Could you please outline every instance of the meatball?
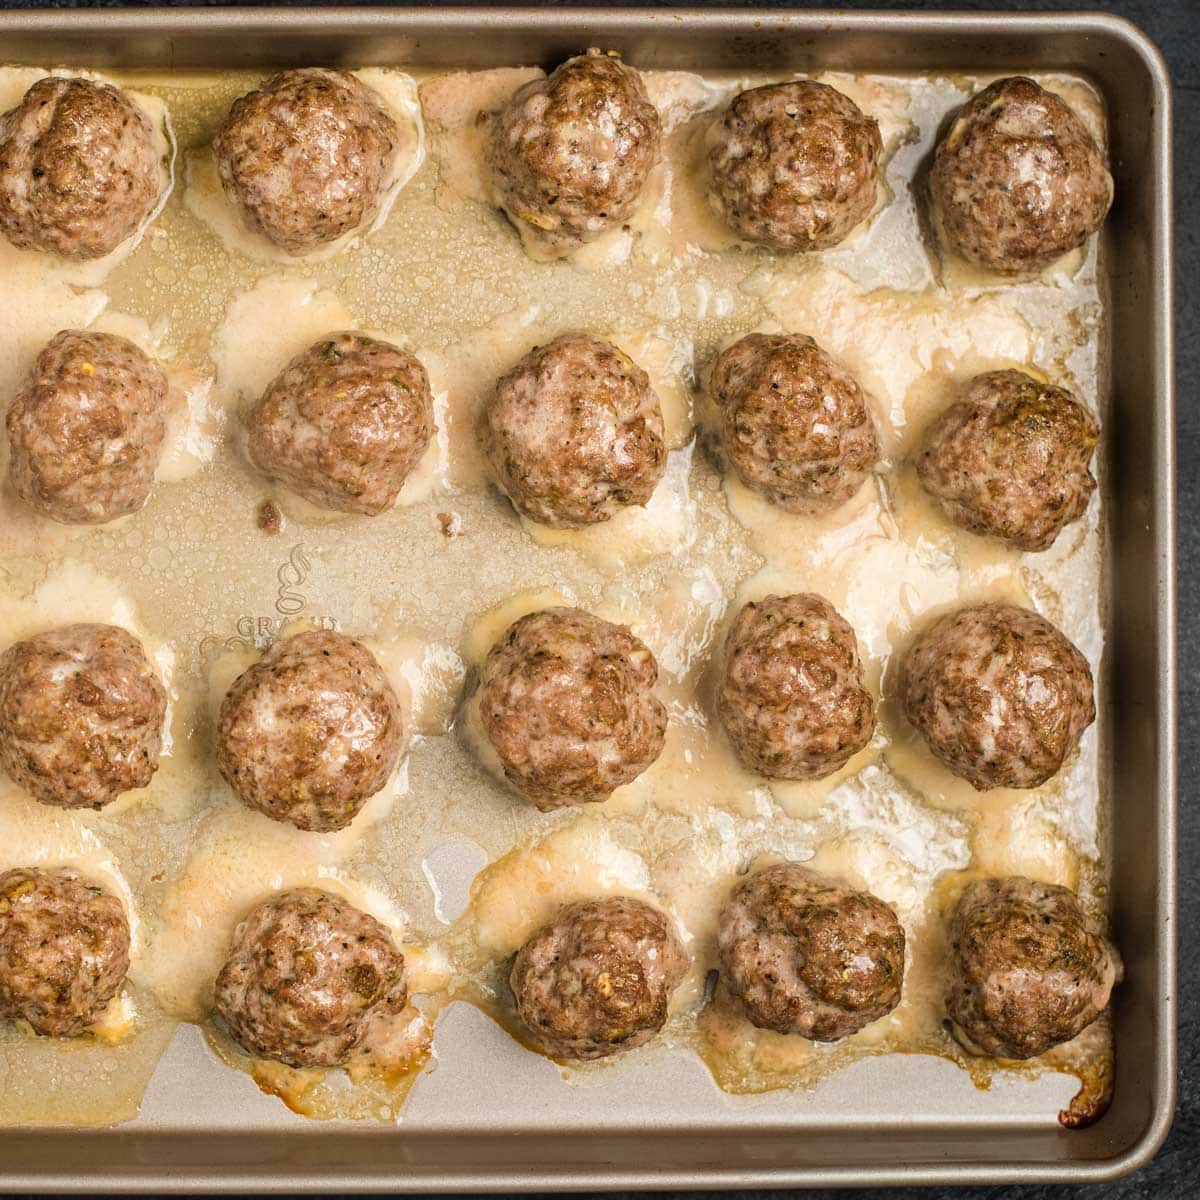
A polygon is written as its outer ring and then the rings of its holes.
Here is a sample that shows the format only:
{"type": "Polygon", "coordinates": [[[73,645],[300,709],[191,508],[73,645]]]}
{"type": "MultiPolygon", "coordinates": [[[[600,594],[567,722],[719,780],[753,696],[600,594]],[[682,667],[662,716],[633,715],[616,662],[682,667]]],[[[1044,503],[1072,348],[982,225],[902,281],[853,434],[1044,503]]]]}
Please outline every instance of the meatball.
{"type": "Polygon", "coordinates": [[[111,334],[87,331],[62,331],[37,356],[29,383],[12,401],[5,420],[11,451],[9,477],[18,496],[39,513],[63,524],[100,524],[142,509],[149,497],[166,433],[167,382],[162,367],[131,342],[111,334]]]}
{"type": "Polygon", "coordinates": [[[235,793],[246,806],[309,832],[341,829],[351,822],[368,799],[384,787],[398,761],[402,746],[402,720],[398,699],[377,661],[362,644],[336,632],[314,629],[275,642],[260,659],[236,680],[219,708],[216,765],[235,793]]]}
{"type": "Polygon", "coordinates": [[[1062,633],[1037,613],[1012,605],[988,603],[959,610],[939,620],[916,641],[906,658],[901,685],[901,699],[907,718],[924,737],[932,753],[954,773],[970,782],[977,790],[1038,787],[1057,773],[1095,716],[1092,677],[1086,658],[1062,633]]]}
{"type": "Polygon", "coordinates": [[[552,921],[533,934],[517,955],[509,978],[518,1014],[537,1046],[552,1058],[574,1060],[597,1059],[639,1047],[650,1041],[665,1025],[670,998],[687,970],[688,958],[669,919],[655,907],[634,898],[612,897],[567,904],[552,921]]]}
{"type": "Polygon", "coordinates": [[[76,624],[44,632],[10,646],[0,657],[0,766],[13,781],[39,801],[56,807],[99,809],[127,791],[147,787],[158,767],[167,696],[138,639],[123,629],[105,624],[76,624]]]}
{"type": "Polygon", "coordinates": [[[236,930],[230,952],[216,979],[214,1009],[237,1041],[252,1055],[302,1068],[340,1066],[363,1041],[373,1019],[400,1013],[407,1004],[404,958],[384,924],[339,897],[314,888],[300,888],[275,895],[255,907],[236,930]]]}
{"type": "Polygon", "coordinates": [[[489,145],[488,164],[498,202],[515,226],[539,249],[552,256],[563,256],[625,222],[632,215],[648,176],[658,158],[662,134],[659,116],[637,71],[623,65],[617,58],[592,50],[560,65],[548,78],[531,81],[518,90],[495,121],[489,145]]]}
{"type": "Polygon", "coordinates": [[[718,692],[718,711],[740,761],[748,769],[771,778],[798,780],[823,778],[841,767],[870,740],[874,725],[874,700],[865,688],[854,630],[825,599],[812,593],[785,596],[769,596],[759,602],[746,604],[737,615],[726,638],[724,662],[718,692]]]}
{"type": "Polygon", "coordinates": [[[850,1035],[890,1012],[900,1001],[905,961],[905,934],[892,908],[879,899],[795,863],[785,861],[750,876],[737,886],[719,919],[718,944],[725,984],[750,1021],[758,1027],[819,1041],[834,1041],[850,1035]]]}
{"type": "Polygon", "coordinates": [[[972,263],[1003,274],[1038,271],[1084,243],[1103,221],[1112,200],[1112,181],[1096,143],[1067,103],[1028,78],[1014,77],[996,81],[972,98],[960,111],[935,153],[930,183],[936,219],[950,248],[972,263]]]}
{"type": "Polygon", "coordinates": [[[916,465],[920,481],[952,522],[974,533],[999,538],[1023,551],[1040,551],[1051,546],[1064,526],[1083,515],[1096,484],[1088,466],[1099,436],[1097,420],[1065,390],[1039,381],[1016,370],[986,372],[972,380],[963,398],[944,412],[931,428],[916,465]]]}
{"type": "Polygon", "coordinates": [[[355,332],[329,334],[295,357],[273,381],[248,418],[248,449],[254,463],[265,473],[315,505],[339,511],[376,515],[393,505],[407,477],[426,450],[434,431],[432,396],[426,370],[411,353],[355,332]]]}
{"type": "Polygon", "coordinates": [[[578,528],[608,520],[626,506],[646,504],[664,474],[667,459],[661,406],[645,372],[612,344],[583,333],[569,333],[531,351],[500,382],[480,418],[480,445],[496,479],[520,514],[540,524],[562,528],[578,528]]]}
{"type": "Polygon", "coordinates": [[[1117,974],[1113,957],[1096,924],[1083,912],[1075,894],[1066,888],[1020,877],[979,879],[967,885],[954,912],[950,928],[950,978],[945,1004],[956,1039],[971,1053],[1010,1059],[1032,1058],[1081,1033],[1106,1008],[1117,974]]]}
{"type": "Polygon", "coordinates": [[[402,133],[375,93],[349,73],[317,68],[283,71],[235,102],[212,144],[225,194],[249,228],[292,257],[311,253],[349,233],[369,225],[379,213],[392,177],[402,133]]]}
{"type": "Polygon", "coordinates": [[[93,80],[47,76],[34,83],[19,105],[0,116],[0,233],[17,247],[51,252],[75,261],[102,258],[135,233],[152,211],[160,194],[161,173],[152,124],[144,112],[120,88],[93,80]]]}
{"type": "Polygon", "coordinates": [[[657,759],[663,747],[667,722],[666,709],[653,692],[659,670],[651,651],[625,627],[612,624],[579,609],[553,608],[526,615],[510,626],[502,640],[492,648],[483,667],[478,691],[481,725],[512,787],[541,811],[606,799],[615,789],[634,780],[657,759]]]}
{"type": "Polygon", "coordinates": [[[734,99],[714,134],[709,153],[711,205],[740,238],[784,253],[821,250],[835,246],[872,213],[877,201],[878,162],[882,144],[877,121],[864,115],[853,101],[832,87],[811,80],[762,86],[741,92],[734,99]]]}
{"type": "Polygon", "coordinates": [[[120,990],[129,968],[130,928],[123,904],[105,888],[70,869],[17,868],[0,874],[0,1018],[23,1019],[41,1036],[76,1037],[102,1017],[109,1002],[120,990]]]}
{"type": "Polygon", "coordinates": [[[879,460],[879,443],[867,396],[853,376],[806,335],[753,333],[740,339],[721,354],[712,371],[709,391],[719,411],[721,449],[743,484],[790,513],[814,515],[830,512],[854,496],[879,460]]]}

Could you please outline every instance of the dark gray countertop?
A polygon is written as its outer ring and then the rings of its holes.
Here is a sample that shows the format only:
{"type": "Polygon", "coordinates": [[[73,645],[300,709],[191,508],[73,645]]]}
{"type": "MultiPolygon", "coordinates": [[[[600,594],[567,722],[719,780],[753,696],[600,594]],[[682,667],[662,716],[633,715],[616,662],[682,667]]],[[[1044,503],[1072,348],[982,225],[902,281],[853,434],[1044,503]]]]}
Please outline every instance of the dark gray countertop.
{"type": "MultiPolygon", "coordinates": [[[[841,4],[808,4],[812,7],[948,10],[1101,9],[1122,15],[1140,25],[1164,51],[1174,83],[1176,134],[1176,269],[1178,413],[1179,617],[1181,631],[1200,629],[1200,403],[1193,391],[1200,374],[1200,155],[1195,150],[1200,141],[1200,0],[972,0],[841,0],[841,4]]],[[[826,1193],[851,1200],[892,1196],[928,1200],[945,1195],[1037,1200],[1083,1193],[1095,1200],[1142,1197],[1171,1200],[1200,1195],[1200,996],[1189,989],[1200,980],[1200,947],[1186,933],[1200,927],[1200,887],[1192,883],[1200,872],[1200,811],[1191,801],[1200,773],[1200,637],[1180,637],[1180,763],[1181,929],[1180,1056],[1179,1102],[1174,1127],[1165,1147],[1149,1167],[1125,1181],[1088,1187],[1014,1187],[983,1189],[922,1189],[888,1192],[851,1191],[826,1193]]],[[[0,0],[0,8],[67,7],[120,7],[109,3],[89,4],[71,0],[0,0]]],[[[204,5],[197,0],[180,0],[178,6],[232,7],[229,0],[204,5]]],[[[803,7],[764,0],[753,0],[761,7],[803,7]]],[[[690,0],[694,7],[717,7],[702,0],[690,0]]],[[[740,7],[736,0],[725,0],[726,6],[740,7]]]]}

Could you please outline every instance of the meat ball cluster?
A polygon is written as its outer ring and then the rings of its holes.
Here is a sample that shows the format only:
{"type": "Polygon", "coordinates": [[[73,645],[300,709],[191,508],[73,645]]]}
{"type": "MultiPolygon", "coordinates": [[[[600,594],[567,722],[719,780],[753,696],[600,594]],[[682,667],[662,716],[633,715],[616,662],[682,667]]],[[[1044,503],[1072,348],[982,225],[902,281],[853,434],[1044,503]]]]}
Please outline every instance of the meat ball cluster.
{"type": "Polygon", "coordinates": [[[253,1055],[299,1068],[340,1066],[362,1044],[374,1020],[402,1012],[407,1003],[404,959],[385,925],[336,895],[310,887],[278,893],[256,907],[238,927],[228,956],[216,980],[214,1010],[240,1045],[253,1055]]]}
{"type": "Polygon", "coordinates": [[[1088,467],[1099,436],[1097,421],[1066,390],[1046,384],[1016,370],[990,372],[972,379],[964,397],[945,411],[932,427],[916,464],[920,481],[954,523],[974,533],[998,538],[1026,552],[1048,549],[1065,526],[1082,515],[1097,484],[1088,467]]]}
{"type": "Polygon", "coordinates": [[[76,624],[42,633],[11,645],[0,658],[0,766],[17,785],[43,803],[62,808],[101,808],[126,792],[147,786],[158,766],[167,696],[139,641],[122,628],[99,624],[76,624]]]}
{"type": "Polygon", "coordinates": [[[709,198],[715,210],[740,238],[783,253],[823,250],[837,245],[874,210],[877,200],[878,163],[882,145],[877,121],[864,115],[855,103],[835,88],[811,80],[768,85],[744,91],[736,95],[715,133],[709,153],[711,184],[709,198]]]}
{"type": "Polygon", "coordinates": [[[880,459],[878,440],[868,398],[853,375],[822,350],[812,338],[803,335],[758,333],[745,336],[720,354],[710,377],[709,392],[718,410],[721,445],[724,455],[744,485],[789,512],[812,515],[829,512],[854,496],[880,459]]]}
{"type": "Polygon", "coordinates": [[[1016,606],[992,603],[965,608],[940,619],[916,641],[906,660],[900,691],[905,713],[939,760],[977,789],[1038,787],[1058,772],[1095,716],[1092,676],[1087,660],[1062,633],[1038,614],[1016,606]]]}
{"type": "Polygon", "coordinates": [[[614,58],[595,50],[562,63],[548,78],[532,81],[517,91],[496,120],[489,145],[488,162],[498,202],[518,230],[543,253],[563,256],[625,222],[633,213],[650,172],[658,158],[662,134],[659,114],[649,99],[640,75],[614,58]]]}
{"type": "Polygon", "coordinates": [[[16,247],[50,252],[72,261],[102,258],[135,233],[154,208],[161,190],[160,163],[149,118],[122,89],[89,79],[48,76],[36,81],[17,106],[0,116],[0,233],[16,247]]]}
{"type": "Polygon", "coordinates": [[[316,67],[281,72],[235,102],[212,144],[224,193],[250,229],[290,256],[311,254],[347,234],[370,225],[381,210],[401,143],[401,132],[374,92],[351,74],[316,67]]]}
{"type": "Polygon", "coordinates": [[[246,806],[309,832],[343,829],[388,781],[401,753],[403,732],[400,705],[382,669],[366,647],[343,635],[325,630],[310,630],[275,642],[265,654],[233,683],[219,710],[217,734],[217,766],[237,796],[246,806]]]}
{"type": "Polygon", "coordinates": [[[29,381],[10,404],[5,421],[11,451],[9,471],[12,486],[23,501],[42,515],[64,524],[100,524],[142,509],[150,494],[166,431],[166,377],[161,367],[129,340],[107,333],[67,330],[59,333],[38,355],[29,381]]]}
{"type": "Polygon", "coordinates": [[[102,1016],[110,1001],[122,987],[129,967],[130,928],[123,904],[105,888],[70,869],[19,868],[0,873],[0,1019],[24,1019],[39,1036],[72,1037],[82,1034],[102,1016]]]}
{"type": "Polygon", "coordinates": [[[822,778],[841,767],[870,740],[874,725],[874,702],[863,681],[863,670],[853,629],[825,599],[813,594],[770,596],[759,602],[746,604],[737,614],[726,640],[724,662],[718,692],[718,711],[742,765],[767,777],[794,780],[822,778]]]}
{"type": "Polygon", "coordinates": [[[892,908],[868,893],[857,891],[795,863],[784,862],[757,872],[738,885],[720,917],[718,940],[724,979],[731,995],[755,1026],[822,1042],[844,1038],[890,1012],[900,1000],[904,970],[905,934],[892,908]]]}
{"type": "Polygon", "coordinates": [[[930,182],[935,211],[948,246],[967,260],[992,271],[1013,274],[1038,271],[1083,243],[1103,222],[1112,200],[1112,181],[1098,147],[1080,119],[1064,101],[1026,77],[999,79],[973,97],[962,109],[936,151],[930,182]]]}
{"type": "MultiPolygon", "coordinates": [[[[573,608],[550,608],[516,620],[481,667],[476,703],[481,730],[513,790],[542,811],[604,799],[645,771],[662,753],[667,722],[653,653],[627,629],[573,608]]],[[[306,831],[341,830],[386,783],[403,751],[401,707],[383,670],[364,645],[317,629],[278,641],[230,687],[217,717],[217,766],[243,804],[306,831]]],[[[480,447],[518,513],[548,527],[583,529],[649,500],[666,467],[663,413],[646,374],[611,343],[571,332],[533,351],[500,380],[479,424],[480,447]]],[[[1036,612],[986,603],[945,616],[915,642],[900,680],[903,710],[940,761],[978,788],[1039,786],[1060,769],[1095,715],[1090,668],[1080,651],[1036,612]]],[[[905,933],[893,909],[876,896],[787,861],[740,881],[719,916],[718,951],[725,991],[755,1027],[824,1042],[848,1037],[896,1008],[904,985],[905,933]]],[[[215,984],[214,1011],[247,1052],[301,1069],[341,1066],[409,1002],[404,957],[385,925],[335,894],[303,887],[265,899],[239,925],[215,984]]],[[[1007,274],[1036,270],[1079,245],[1102,223],[1112,185],[1097,147],[1069,106],[1026,78],[994,83],[967,104],[936,152],[931,188],[946,243],[972,262],[1007,274]]],[[[79,623],[33,636],[0,654],[0,768],[41,803],[96,809],[151,781],[161,750],[167,696],[138,640],[118,627],[79,623]]],[[[306,255],[375,220],[390,184],[402,133],[369,87],[342,71],[286,70],[235,103],[213,144],[223,188],[250,228],[290,255],[306,255]]],[[[589,52],[519,90],[495,122],[487,154],[498,201],[536,249],[565,255],[629,220],[660,152],[662,127],[640,76],[613,57],[589,52]]],[[[391,506],[435,432],[429,378],[412,354],[358,333],[334,333],[291,361],[248,416],[248,451],[260,470],[323,508],[374,515],[391,506]]],[[[124,338],[65,330],[46,347],[6,416],[13,490],[40,514],[70,524],[105,523],[146,504],[165,435],[167,382],[161,367],[124,338]]],[[[1014,877],[971,882],[952,914],[946,1008],[955,1036],[971,1054],[1031,1058],[1079,1034],[1104,1010],[1121,969],[1095,922],[1068,889],[1014,877]]],[[[149,119],[118,87],[49,76],[0,119],[0,232],[14,244],[82,260],[107,254],[145,222],[159,193],[160,169],[149,119]]],[[[878,198],[879,126],[836,89],[808,81],[752,88],[734,99],[710,143],[711,202],[739,237],[785,254],[833,247],[869,216],[878,198]]],[[[1097,422],[1065,391],[1012,370],[980,376],[934,426],[917,464],[920,481],[958,525],[1027,550],[1043,550],[1088,504],[1097,422]]],[[[875,713],[852,628],[823,597],[801,593],[748,604],[734,617],[721,666],[717,708],[742,764],[768,778],[817,779],[835,772],[871,739],[875,713]]],[[[744,484],[789,513],[826,514],[854,497],[881,457],[870,398],[846,369],[803,334],[750,334],[719,356],[710,383],[725,458],[744,484]]],[[[662,1029],[689,960],[671,919],[645,901],[620,896],[567,904],[517,952],[509,979],[517,1013],[537,1047],[560,1060],[594,1060],[645,1045],[662,1029]]],[[[127,977],[130,921],[121,900],[72,869],[17,868],[0,874],[0,1019],[25,1019],[42,1036],[77,1036],[95,1024],[127,977]]]]}
{"type": "Polygon", "coordinates": [[[510,784],[523,797],[542,811],[606,799],[615,789],[634,780],[656,760],[664,744],[667,717],[664,705],[653,692],[659,670],[651,651],[625,627],[610,623],[579,609],[553,608],[525,615],[513,624],[490,652],[481,671],[478,700],[481,726],[510,784]]]}
{"type": "Polygon", "coordinates": [[[434,431],[432,392],[424,366],[409,352],[359,333],[344,332],[328,335],[294,358],[271,384],[248,417],[248,451],[258,468],[313,504],[337,511],[376,515],[391,507],[429,443],[434,431]]]}
{"type": "Polygon", "coordinates": [[[975,880],[964,891],[950,921],[951,977],[945,1005],[955,1036],[970,1053],[1009,1059],[1029,1059],[1077,1036],[1104,1011],[1117,978],[1117,965],[1095,922],[1084,913],[1075,894],[1063,887],[1015,877],[975,880]]]}
{"type": "Polygon", "coordinates": [[[509,979],[518,1014],[536,1045],[553,1059],[592,1060],[637,1048],[651,1040],[667,1021],[669,1000],[687,970],[688,958],[670,921],[659,910],[642,901],[622,896],[574,903],[563,908],[552,921],[534,933],[517,955],[509,979]]]}
{"type": "Polygon", "coordinates": [[[664,474],[667,459],[661,406],[645,372],[612,344],[584,333],[569,333],[531,351],[499,383],[481,418],[478,438],[494,477],[520,514],[539,524],[561,528],[579,528],[608,520],[625,507],[646,504],[664,474]]]}

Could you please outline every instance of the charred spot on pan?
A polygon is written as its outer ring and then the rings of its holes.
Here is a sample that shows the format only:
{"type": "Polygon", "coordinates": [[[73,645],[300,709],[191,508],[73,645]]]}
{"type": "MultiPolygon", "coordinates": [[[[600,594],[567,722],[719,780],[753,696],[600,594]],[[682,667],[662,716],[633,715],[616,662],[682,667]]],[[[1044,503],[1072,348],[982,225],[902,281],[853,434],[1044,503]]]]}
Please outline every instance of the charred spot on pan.
{"type": "Polygon", "coordinates": [[[265,499],[258,506],[255,520],[257,528],[268,536],[276,536],[281,530],[283,521],[281,512],[276,504],[270,499],[265,499]]]}

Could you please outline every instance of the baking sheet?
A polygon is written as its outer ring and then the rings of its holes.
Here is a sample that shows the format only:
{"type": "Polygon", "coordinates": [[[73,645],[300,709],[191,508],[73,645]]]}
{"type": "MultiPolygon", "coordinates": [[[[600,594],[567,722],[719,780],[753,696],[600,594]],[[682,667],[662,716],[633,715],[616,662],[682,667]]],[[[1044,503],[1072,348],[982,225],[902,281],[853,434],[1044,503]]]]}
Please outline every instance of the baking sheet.
{"type": "MultiPolygon", "coordinates": [[[[157,1114],[99,1139],[11,1133],[5,1139],[9,1178],[18,1188],[92,1186],[102,1178],[123,1186],[288,1187],[421,1187],[693,1185],[945,1179],[1103,1178],[1144,1161],[1170,1121],[1172,950],[1168,917],[1172,906],[1170,709],[1171,687],[1170,559],[1169,182],[1163,156],[1168,125],[1166,82],[1153,49],[1130,28],[1104,16],[943,17],[890,14],[780,14],[622,13],[491,13],[451,10],[354,13],[245,11],[214,13],[9,14],[10,50],[25,61],[204,63],[243,61],[403,61],[419,42],[424,61],[459,62],[460,36],[488,28],[472,60],[503,64],[532,49],[550,63],[595,36],[638,52],[643,61],[682,66],[698,62],[851,63],[920,62],[950,67],[975,58],[1012,69],[1073,63],[1092,69],[1123,115],[1116,132],[1119,203],[1109,229],[1121,253],[1111,287],[1122,352],[1113,366],[1121,395],[1107,457],[1120,503],[1111,513],[1118,561],[1114,656],[1123,684],[1111,711],[1124,753],[1103,767],[1119,784],[1151,787],[1151,814],[1118,809],[1117,882],[1124,901],[1117,914],[1136,968],[1118,997],[1121,1036],[1138,1063],[1135,1085],[1118,1090],[1114,1113],[1093,1132],[1064,1139],[1014,1105],[1006,1114],[993,1107],[982,1139],[977,1096],[957,1068],[931,1057],[909,1059],[901,1104],[880,1059],[836,1075],[816,1095],[843,1098],[814,1116],[804,1096],[791,1098],[782,1123],[769,1110],[772,1097],[738,1099],[736,1117],[718,1094],[692,1112],[679,1106],[681,1138],[669,1138],[670,1113],[649,1112],[640,1128],[572,1138],[565,1126],[549,1137],[495,1142],[489,1131],[505,1129],[508,1109],[442,1137],[443,1117],[425,1120],[405,1138],[268,1137],[284,1110],[241,1078],[241,1101],[265,1104],[254,1135],[214,1138],[191,1123],[185,1096],[193,1080],[210,1080],[215,1059],[192,1053],[199,1044],[188,1030],[164,1060],[146,1106],[157,1114]],[[876,1114],[868,1111],[884,1084],[892,1089],[876,1114]]],[[[485,1050],[495,1029],[481,1017],[483,1049],[464,1048],[463,1076],[474,1089],[495,1059],[485,1050]]],[[[450,1055],[413,1095],[412,1113],[425,1086],[453,1085],[450,1055]]],[[[330,1130],[327,1125],[300,1122],[295,1132],[330,1130]]]]}

